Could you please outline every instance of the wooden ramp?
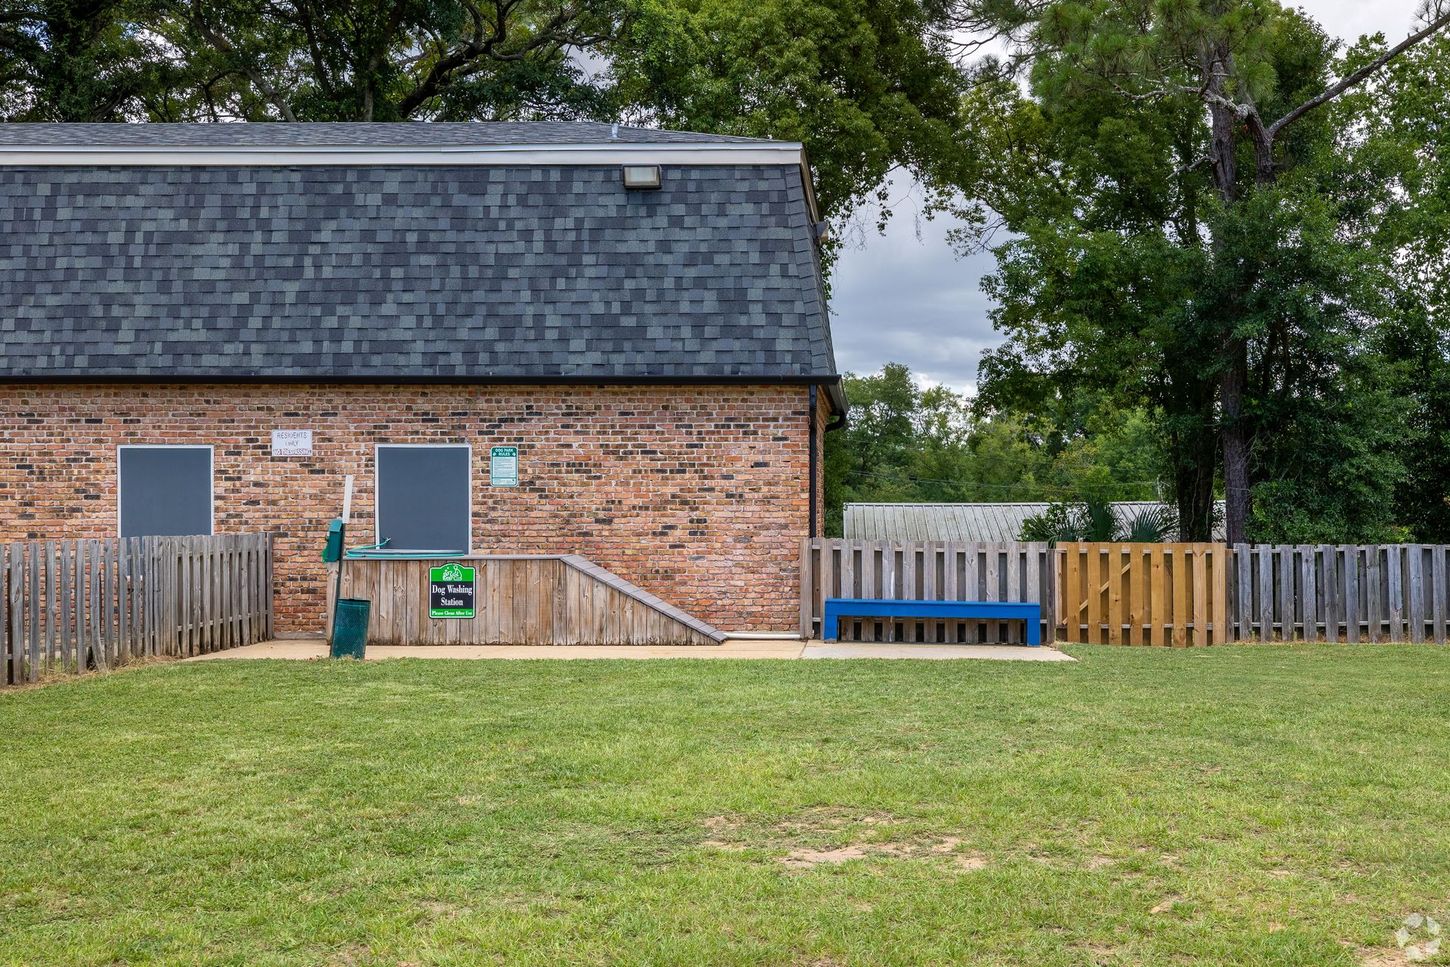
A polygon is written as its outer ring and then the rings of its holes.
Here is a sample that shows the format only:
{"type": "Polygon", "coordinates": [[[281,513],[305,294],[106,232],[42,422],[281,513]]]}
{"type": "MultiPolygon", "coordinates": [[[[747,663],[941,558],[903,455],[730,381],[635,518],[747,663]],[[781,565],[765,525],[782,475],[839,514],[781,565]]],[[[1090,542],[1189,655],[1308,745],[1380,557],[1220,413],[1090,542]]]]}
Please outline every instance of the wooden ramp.
{"type": "MultiPolygon", "coordinates": [[[[408,559],[347,559],[344,572],[342,596],[372,601],[368,643],[379,645],[509,644],[524,645],[716,645],[725,639],[723,633],[578,555],[473,555],[454,558],[408,559]],[[433,618],[429,616],[429,569],[455,562],[475,569],[476,605],[474,618],[433,618]]],[[[329,617],[333,579],[329,578],[329,617]]]]}

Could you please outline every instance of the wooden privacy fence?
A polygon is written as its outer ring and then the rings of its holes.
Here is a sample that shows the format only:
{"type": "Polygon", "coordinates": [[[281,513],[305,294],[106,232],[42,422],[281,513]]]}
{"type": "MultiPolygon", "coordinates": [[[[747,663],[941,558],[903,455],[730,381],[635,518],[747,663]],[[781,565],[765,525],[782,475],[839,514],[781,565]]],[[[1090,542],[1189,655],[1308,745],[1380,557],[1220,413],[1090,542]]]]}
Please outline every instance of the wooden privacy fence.
{"type": "MultiPolygon", "coordinates": [[[[1436,641],[1450,640],[1450,545],[1276,545],[1065,543],[1050,551],[1045,544],[1013,543],[893,542],[812,538],[801,543],[801,635],[817,636],[825,597],[1011,601],[1040,601],[1044,610],[1043,640],[1142,645],[1206,645],[1241,640],[1436,641]]],[[[1000,622],[912,622],[845,619],[841,638],[934,642],[1021,641],[1020,625],[1000,622]]]]}
{"type": "Polygon", "coordinates": [[[1088,643],[1185,646],[1226,643],[1232,636],[1228,615],[1230,562],[1231,553],[1227,545],[1208,543],[1065,543],[1058,545],[1059,623],[1067,640],[1088,643]]]}
{"type": "Polygon", "coordinates": [[[1314,640],[1355,642],[1446,641],[1450,607],[1447,603],[1447,545],[1236,545],[1232,613],[1238,640],[1314,640]]]}
{"type": "MultiPolygon", "coordinates": [[[[1052,642],[1056,586],[1053,580],[1052,550],[1043,543],[887,542],[819,538],[802,540],[800,633],[807,638],[817,637],[826,597],[887,598],[926,600],[1036,601],[1043,605],[1042,641],[1052,642]]],[[[1024,630],[1019,622],[985,621],[913,621],[842,618],[840,629],[841,640],[866,639],[911,642],[1022,642],[1024,630]]]]}
{"type": "Polygon", "coordinates": [[[46,541],[0,544],[0,685],[33,682],[45,676],[109,667],[145,656],[189,656],[252,643],[272,636],[272,547],[270,534],[46,541]]]}

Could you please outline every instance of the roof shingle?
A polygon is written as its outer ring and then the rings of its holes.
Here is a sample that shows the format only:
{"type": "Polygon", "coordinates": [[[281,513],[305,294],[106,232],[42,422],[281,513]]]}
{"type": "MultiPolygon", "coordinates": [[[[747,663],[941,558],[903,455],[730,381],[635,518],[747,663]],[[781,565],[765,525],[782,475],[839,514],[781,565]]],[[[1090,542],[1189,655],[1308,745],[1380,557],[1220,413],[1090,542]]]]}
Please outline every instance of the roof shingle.
{"type": "MultiPolygon", "coordinates": [[[[799,167],[787,164],[668,166],[659,192],[623,190],[618,165],[339,166],[0,167],[0,373],[8,378],[347,379],[745,378],[830,379],[835,373],[806,190],[799,167]]],[[[525,137],[510,125],[237,125],[187,125],[227,132],[225,137],[275,137],[282,130],[347,128],[327,137],[368,137],[367,128],[404,128],[491,129],[496,137],[525,137]]],[[[530,127],[529,138],[575,137],[576,126],[530,127]]],[[[83,144],[89,126],[53,126],[83,144]]],[[[124,136],[154,138],[160,125],[137,126],[124,136]]]]}

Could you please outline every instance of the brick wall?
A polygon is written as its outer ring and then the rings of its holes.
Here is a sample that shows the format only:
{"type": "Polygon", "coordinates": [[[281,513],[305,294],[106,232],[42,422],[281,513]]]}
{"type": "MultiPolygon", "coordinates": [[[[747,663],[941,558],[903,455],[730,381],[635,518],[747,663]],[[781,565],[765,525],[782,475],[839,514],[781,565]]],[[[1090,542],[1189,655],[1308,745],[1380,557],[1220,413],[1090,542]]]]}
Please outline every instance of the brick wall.
{"type": "Polygon", "coordinates": [[[376,443],[472,443],[474,552],[579,553],[724,630],[787,631],[798,625],[798,545],[808,525],[808,398],[805,386],[545,387],[218,385],[8,386],[0,387],[0,539],[107,537],[116,534],[116,447],[121,444],[191,443],[215,445],[215,518],[218,533],[268,530],[277,535],[277,626],[281,632],[321,628],[324,567],[318,559],[326,522],[340,511],[343,473],[358,476],[350,544],[372,541],[373,455],[376,443]],[[488,486],[488,446],[520,447],[520,485],[516,490],[488,486]],[[313,430],[314,457],[272,458],[270,432],[283,427],[313,430]]]}

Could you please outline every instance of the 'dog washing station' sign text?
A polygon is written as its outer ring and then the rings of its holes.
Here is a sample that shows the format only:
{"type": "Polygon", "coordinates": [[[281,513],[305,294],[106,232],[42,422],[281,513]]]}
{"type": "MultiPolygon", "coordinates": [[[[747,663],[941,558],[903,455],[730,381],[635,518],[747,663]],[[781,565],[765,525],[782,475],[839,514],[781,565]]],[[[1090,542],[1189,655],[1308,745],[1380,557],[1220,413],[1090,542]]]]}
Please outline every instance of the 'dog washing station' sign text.
{"type": "Polygon", "coordinates": [[[475,568],[453,563],[430,568],[429,617],[436,619],[471,619],[475,617],[476,584],[475,577],[475,568]]]}

